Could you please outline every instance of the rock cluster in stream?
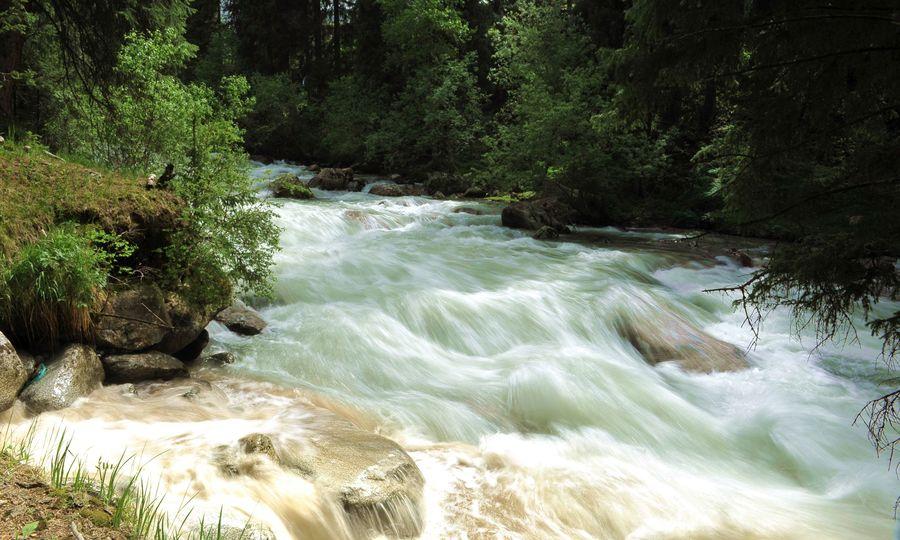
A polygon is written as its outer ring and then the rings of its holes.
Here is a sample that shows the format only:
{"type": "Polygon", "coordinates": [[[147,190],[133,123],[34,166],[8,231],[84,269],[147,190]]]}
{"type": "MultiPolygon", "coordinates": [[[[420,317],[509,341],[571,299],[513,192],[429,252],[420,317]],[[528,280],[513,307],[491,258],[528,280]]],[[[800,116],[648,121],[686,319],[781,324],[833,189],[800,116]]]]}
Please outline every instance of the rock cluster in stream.
{"type": "MultiPolygon", "coordinates": [[[[259,334],[266,326],[265,321],[251,308],[239,302],[216,313],[197,310],[177,294],[164,292],[153,284],[141,284],[110,293],[94,319],[94,344],[73,343],[61,348],[52,355],[36,358],[24,351],[19,354],[7,338],[0,332],[0,413],[12,406],[17,397],[31,413],[37,413],[65,408],[104,384],[134,383],[151,380],[167,380],[190,376],[186,364],[199,358],[209,342],[209,334],[206,328],[214,318],[234,332],[247,336],[259,334]]],[[[233,362],[233,357],[221,357],[210,362],[220,364],[233,362]]]]}

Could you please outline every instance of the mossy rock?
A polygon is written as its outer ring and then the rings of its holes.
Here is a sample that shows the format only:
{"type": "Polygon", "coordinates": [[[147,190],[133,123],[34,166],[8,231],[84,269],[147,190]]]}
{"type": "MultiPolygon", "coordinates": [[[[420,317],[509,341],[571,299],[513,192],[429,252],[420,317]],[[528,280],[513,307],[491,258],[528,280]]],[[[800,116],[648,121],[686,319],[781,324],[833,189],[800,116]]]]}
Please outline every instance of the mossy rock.
{"type": "Polygon", "coordinates": [[[278,198],[309,199],[316,198],[311,190],[299,177],[289,174],[285,174],[276,178],[272,183],[271,187],[274,196],[278,198]]]}
{"type": "Polygon", "coordinates": [[[82,508],[79,512],[79,514],[89,520],[95,525],[101,527],[106,527],[112,525],[112,516],[103,510],[95,508],[82,508]]]}

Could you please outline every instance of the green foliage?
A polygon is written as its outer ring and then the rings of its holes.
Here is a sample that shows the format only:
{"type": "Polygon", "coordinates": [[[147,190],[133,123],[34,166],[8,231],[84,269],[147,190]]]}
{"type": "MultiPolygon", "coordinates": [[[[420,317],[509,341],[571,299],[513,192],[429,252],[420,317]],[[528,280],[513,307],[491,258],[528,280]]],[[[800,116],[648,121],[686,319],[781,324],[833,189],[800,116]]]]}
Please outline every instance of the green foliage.
{"type": "Polygon", "coordinates": [[[69,223],[53,229],[41,240],[24,248],[9,266],[0,271],[0,321],[11,336],[31,343],[42,339],[54,345],[60,338],[85,339],[90,335],[90,309],[106,284],[111,264],[122,252],[106,252],[102,245],[93,245],[90,234],[88,236],[69,223]]]}
{"type": "Polygon", "coordinates": [[[634,215],[635,199],[648,196],[666,163],[662,145],[635,128],[619,116],[609,103],[613,92],[604,54],[596,49],[581,26],[552,3],[525,1],[517,3],[492,34],[495,44],[495,66],[491,77],[508,92],[509,99],[498,117],[496,129],[486,140],[488,148],[484,181],[506,190],[533,190],[562,192],[573,199],[585,215],[596,221],[623,221],[634,215]]]}
{"type": "Polygon", "coordinates": [[[68,142],[73,151],[84,153],[113,166],[143,170],[159,170],[167,163],[173,164],[178,176],[172,181],[173,192],[183,201],[182,226],[173,231],[165,253],[168,260],[165,271],[171,287],[184,288],[185,295],[195,303],[214,307],[228,303],[233,285],[265,296],[270,289],[272,256],[277,246],[277,231],[267,204],[255,195],[247,170],[248,162],[241,148],[243,138],[235,119],[250,111],[253,105],[246,79],[240,76],[223,76],[217,91],[199,83],[184,83],[175,75],[193,55],[195,49],[176,32],[170,30],[145,36],[130,35],[119,53],[118,71],[123,81],[109,89],[110,109],[96,104],[85,96],[73,95],[70,100],[76,104],[65,118],[60,118],[60,139],[68,142]]]}
{"type": "Polygon", "coordinates": [[[299,144],[304,138],[303,113],[308,106],[306,93],[301,86],[291,81],[286,72],[274,75],[265,75],[255,74],[249,79],[255,104],[250,112],[244,116],[242,123],[251,135],[247,140],[247,146],[253,150],[270,155],[287,155],[296,154],[300,151],[299,144]]]}

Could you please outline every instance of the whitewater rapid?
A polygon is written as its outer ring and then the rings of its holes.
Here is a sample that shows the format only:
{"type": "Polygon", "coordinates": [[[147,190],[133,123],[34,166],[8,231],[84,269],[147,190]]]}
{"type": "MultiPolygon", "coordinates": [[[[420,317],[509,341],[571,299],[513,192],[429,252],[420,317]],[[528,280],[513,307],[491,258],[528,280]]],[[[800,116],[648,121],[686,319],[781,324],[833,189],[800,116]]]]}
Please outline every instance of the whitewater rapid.
{"type": "MultiPolygon", "coordinates": [[[[757,347],[749,352],[750,369],[728,373],[689,374],[672,365],[651,366],[615,330],[615,320],[624,314],[652,322],[675,313],[720,339],[745,349],[753,336],[726,296],[703,293],[702,289],[739,283],[749,271],[725,259],[702,259],[652,244],[677,235],[638,235],[649,247],[624,242],[631,235],[608,230],[609,243],[544,242],[499,226],[499,207],[481,203],[317,191],[315,201],[281,201],[277,210],[282,249],[277,258],[275,300],[257,304],[269,327],[261,336],[239,337],[213,322],[211,348],[232,351],[239,360],[231,366],[199,368],[193,376],[213,383],[201,399],[185,400],[182,385],[154,384],[137,392],[108,386],[70,409],[43,415],[42,426],[61,422],[75,433],[72,450],[91,459],[113,459],[127,448],[150,457],[143,470],[175,504],[187,492],[199,513],[222,513],[234,523],[257,519],[283,538],[331,538],[351,535],[338,509],[303,478],[274,468],[251,478],[224,478],[211,460],[215,449],[251,432],[275,433],[300,443],[315,425],[315,407],[322,407],[402,444],[425,476],[425,538],[834,538],[890,538],[897,483],[885,459],[877,460],[862,428],[850,426],[865,401],[881,393],[886,373],[876,364],[879,342],[862,333],[860,346],[823,347],[810,354],[815,339],[793,340],[787,312],[775,311],[766,321],[757,347]],[[480,215],[457,211],[462,207],[479,210],[480,215]]],[[[290,165],[256,166],[260,187],[281,171],[312,176],[290,165]]]]}

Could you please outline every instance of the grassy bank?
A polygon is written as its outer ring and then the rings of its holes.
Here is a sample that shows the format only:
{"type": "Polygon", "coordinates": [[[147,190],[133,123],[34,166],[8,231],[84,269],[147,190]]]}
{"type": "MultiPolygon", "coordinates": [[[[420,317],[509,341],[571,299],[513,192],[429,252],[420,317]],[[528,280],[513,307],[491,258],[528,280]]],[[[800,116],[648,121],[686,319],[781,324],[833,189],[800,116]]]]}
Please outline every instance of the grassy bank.
{"type": "Polygon", "coordinates": [[[146,178],[67,161],[48,153],[40,148],[6,142],[0,146],[0,256],[8,260],[12,258],[25,246],[38,240],[55,226],[67,222],[96,225],[106,231],[123,235],[127,238],[139,240],[147,234],[148,227],[158,228],[175,225],[181,210],[178,198],[165,190],[145,190],[146,178]]]}
{"type": "Polygon", "coordinates": [[[92,468],[70,451],[72,435],[61,429],[52,430],[43,445],[47,452],[36,456],[32,452],[37,423],[32,423],[23,433],[12,430],[7,425],[0,433],[0,536],[17,540],[28,538],[74,538],[78,540],[101,538],[116,540],[218,540],[226,538],[238,540],[249,536],[247,526],[243,530],[223,527],[220,513],[217,519],[200,518],[192,522],[191,498],[183,498],[174,516],[163,511],[164,494],[140,477],[142,468],[136,456],[122,454],[115,463],[99,462],[92,468]],[[135,470],[133,475],[126,474],[127,470],[135,470]]]}

